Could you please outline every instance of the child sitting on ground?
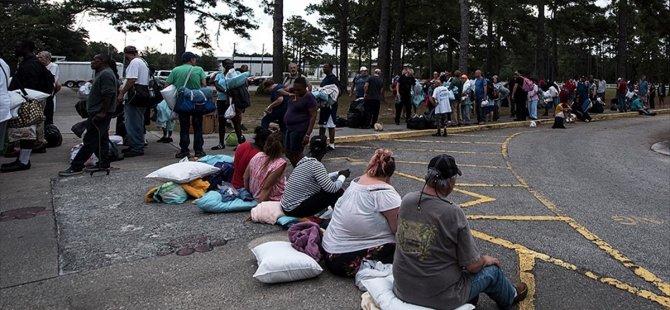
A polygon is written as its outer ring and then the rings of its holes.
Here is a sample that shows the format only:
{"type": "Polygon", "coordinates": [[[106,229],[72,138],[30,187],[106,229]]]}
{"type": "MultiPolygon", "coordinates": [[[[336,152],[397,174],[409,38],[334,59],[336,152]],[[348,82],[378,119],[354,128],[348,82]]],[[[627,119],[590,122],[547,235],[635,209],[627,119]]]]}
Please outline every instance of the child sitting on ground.
{"type": "Polygon", "coordinates": [[[570,116],[571,111],[570,107],[567,103],[563,102],[556,106],[555,113],[555,119],[552,128],[560,128],[564,129],[566,128],[564,124],[565,123],[565,119],[570,116]]]}

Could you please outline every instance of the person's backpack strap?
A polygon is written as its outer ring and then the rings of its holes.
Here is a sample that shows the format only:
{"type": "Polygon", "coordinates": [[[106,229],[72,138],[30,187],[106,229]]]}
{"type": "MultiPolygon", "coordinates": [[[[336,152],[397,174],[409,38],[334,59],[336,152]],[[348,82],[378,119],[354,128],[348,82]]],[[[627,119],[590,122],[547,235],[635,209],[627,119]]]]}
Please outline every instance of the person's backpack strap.
{"type": "Polygon", "coordinates": [[[187,84],[189,80],[194,67],[195,66],[191,66],[191,68],[190,68],[185,81],[183,86],[181,87],[186,87],[187,84]]]}

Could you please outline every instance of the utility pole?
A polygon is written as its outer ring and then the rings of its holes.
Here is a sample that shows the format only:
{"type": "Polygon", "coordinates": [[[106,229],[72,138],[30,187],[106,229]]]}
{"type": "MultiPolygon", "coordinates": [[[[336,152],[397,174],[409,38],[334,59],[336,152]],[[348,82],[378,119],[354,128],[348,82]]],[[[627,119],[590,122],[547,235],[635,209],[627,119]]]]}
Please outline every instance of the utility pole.
{"type": "Polygon", "coordinates": [[[264,52],[265,54],[264,47],[264,43],[262,44],[261,61],[261,70],[260,75],[263,76],[264,59],[264,52]]]}

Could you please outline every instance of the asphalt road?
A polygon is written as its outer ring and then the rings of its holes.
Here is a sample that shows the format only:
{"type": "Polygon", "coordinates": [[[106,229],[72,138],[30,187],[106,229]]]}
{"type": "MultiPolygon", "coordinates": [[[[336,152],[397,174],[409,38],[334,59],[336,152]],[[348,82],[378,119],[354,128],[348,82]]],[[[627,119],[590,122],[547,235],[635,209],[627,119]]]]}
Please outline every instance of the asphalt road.
{"type": "MultiPolygon", "coordinates": [[[[451,135],[447,138],[427,137],[341,144],[323,160],[330,170],[350,168],[353,175],[360,175],[375,147],[386,147],[394,150],[398,168],[392,183],[402,195],[420,189],[428,160],[439,153],[454,154],[463,172],[450,199],[465,209],[482,252],[500,258],[508,278],[529,282],[532,296],[521,304],[520,309],[649,309],[670,308],[669,234],[670,206],[670,157],[650,151],[651,144],[670,138],[670,116],[662,115],[651,118],[640,117],[573,125],[567,130],[552,130],[545,127],[503,129],[451,135]]],[[[47,208],[35,217],[0,222],[0,308],[102,308],[355,309],[360,307],[360,294],[351,280],[335,277],[326,272],[312,280],[276,285],[262,285],[251,277],[257,267],[248,246],[264,241],[285,238],[285,232],[278,227],[245,222],[245,213],[206,215],[190,204],[176,205],[143,204],[143,194],[154,184],[142,176],[173,161],[173,146],[150,143],[147,155],[115,163],[121,169],[109,177],[49,179],[66,166],[67,146],[33,157],[33,170],[0,177],[0,211],[39,206],[47,208]],[[208,244],[210,250],[186,256],[174,255],[180,247],[208,244]]],[[[482,297],[478,309],[496,309],[491,301],[482,297]]],[[[64,110],[58,119],[65,123],[75,120],[64,110]]],[[[65,146],[77,142],[74,136],[64,133],[65,146]]]]}

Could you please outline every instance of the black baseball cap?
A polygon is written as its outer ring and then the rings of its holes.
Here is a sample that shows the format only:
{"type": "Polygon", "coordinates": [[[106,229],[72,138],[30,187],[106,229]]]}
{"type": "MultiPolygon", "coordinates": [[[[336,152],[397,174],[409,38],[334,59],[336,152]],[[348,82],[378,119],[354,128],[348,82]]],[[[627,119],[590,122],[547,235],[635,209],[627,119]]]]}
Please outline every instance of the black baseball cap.
{"type": "Polygon", "coordinates": [[[446,154],[441,154],[431,159],[428,166],[429,170],[431,167],[439,172],[438,178],[443,179],[447,179],[452,177],[457,174],[460,176],[462,174],[455,161],[454,157],[446,154]]]}
{"type": "Polygon", "coordinates": [[[313,136],[310,140],[310,152],[313,154],[319,154],[324,153],[327,147],[327,141],[325,136],[319,135],[317,136],[313,136]]]}

